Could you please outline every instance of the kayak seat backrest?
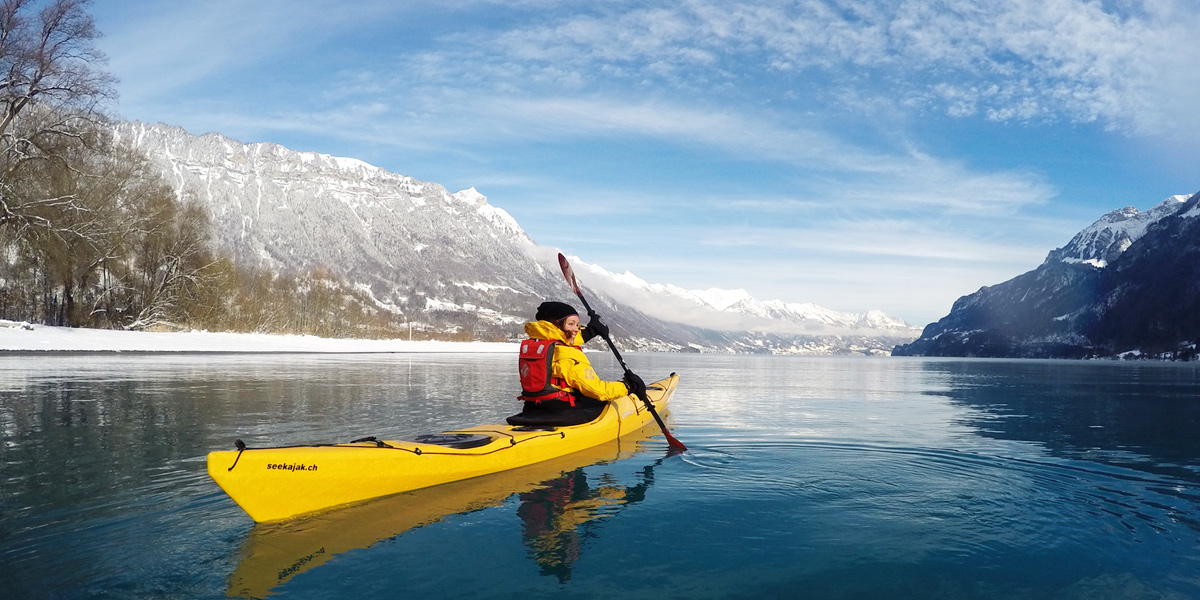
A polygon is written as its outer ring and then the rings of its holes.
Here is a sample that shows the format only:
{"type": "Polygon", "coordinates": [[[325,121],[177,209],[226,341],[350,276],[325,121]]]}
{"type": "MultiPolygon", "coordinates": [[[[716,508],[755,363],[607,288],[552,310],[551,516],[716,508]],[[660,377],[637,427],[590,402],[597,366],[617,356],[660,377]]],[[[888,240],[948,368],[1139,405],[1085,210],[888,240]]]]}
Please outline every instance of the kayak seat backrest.
{"type": "Polygon", "coordinates": [[[604,405],[582,406],[570,410],[556,411],[542,411],[528,410],[506,418],[507,424],[515,426],[552,426],[550,427],[577,425],[587,423],[598,418],[604,409],[604,405]]]}

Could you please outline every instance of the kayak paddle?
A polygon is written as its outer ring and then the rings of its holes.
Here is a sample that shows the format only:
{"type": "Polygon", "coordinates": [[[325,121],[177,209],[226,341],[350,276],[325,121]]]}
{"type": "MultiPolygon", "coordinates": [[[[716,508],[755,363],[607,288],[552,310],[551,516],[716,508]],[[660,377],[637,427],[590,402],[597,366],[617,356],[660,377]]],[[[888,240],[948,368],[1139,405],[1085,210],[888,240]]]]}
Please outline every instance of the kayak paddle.
{"type": "MultiPolygon", "coordinates": [[[[590,318],[595,318],[596,312],[590,307],[579,286],[569,263],[563,254],[559,253],[558,258],[563,274],[573,291],[583,304],[590,318]]],[[[669,431],[653,404],[643,392],[637,395],[650,412],[661,429],[670,446],[686,451],[686,446],[675,438],[669,431]]],[[[604,339],[612,351],[622,369],[626,372],[630,371],[608,334],[602,334],[604,339]]]]}

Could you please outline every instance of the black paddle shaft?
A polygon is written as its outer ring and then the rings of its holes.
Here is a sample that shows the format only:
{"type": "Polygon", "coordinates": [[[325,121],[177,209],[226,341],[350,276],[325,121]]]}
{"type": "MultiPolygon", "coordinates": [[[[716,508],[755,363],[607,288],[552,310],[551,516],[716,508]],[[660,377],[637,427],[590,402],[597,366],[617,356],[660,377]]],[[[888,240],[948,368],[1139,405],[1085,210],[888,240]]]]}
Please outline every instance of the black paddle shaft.
{"type": "MultiPolygon", "coordinates": [[[[590,319],[596,317],[596,312],[590,307],[577,282],[569,263],[564,255],[560,253],[558,257],[563,274],[573,291],[582,303],[590,319]]],[[[670,445],[686,451],[686,446],[680,442],[671,434],[651,401],[642,390],[637,395],[656,421],[670,445]]],[[[608,334],[601,335],[608,345],[624,372],[631,372],[608,334]]]]}
{"type": "MultiPolygon", "coordinates": [[[[610,348],[622,369],[623,371],[628,372],[629,370],[620,353],[608,335],[601,335],[610,348]]],[[[590,319],[596,318],[597,314],[589,305],[583,295],[579,293],[579,297],[590,319]]]]}

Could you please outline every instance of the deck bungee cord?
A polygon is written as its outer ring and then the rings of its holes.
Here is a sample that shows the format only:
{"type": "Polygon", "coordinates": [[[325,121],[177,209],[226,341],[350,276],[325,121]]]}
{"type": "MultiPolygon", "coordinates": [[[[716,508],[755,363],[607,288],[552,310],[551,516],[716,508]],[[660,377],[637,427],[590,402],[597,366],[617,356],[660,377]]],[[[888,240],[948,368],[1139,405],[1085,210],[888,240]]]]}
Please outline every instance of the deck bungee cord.
{"type": "MultiPolygon", "coordinates": [[[[566,431],[550,431],[539,435],[526,437],[519,439],[505,431],[489,430],[482,433],[492,433],[509,439],[509,444],[484,452],[448,452],[432,450],[423,450],[419,447],[409,448],[392,445],[374,436],[370,436],[344,443],[326,443],[260,447],[256,448],[247,446],[241,439],[235,440],[235,446],[238,452],[237,457],[227,471],[232,471],[245,451],[293,449],[298,448],[334,448],[357,449],[388,449],[406,452],[419,456],[428,455],[457,456],[466,457],[487,455],[514,447],[519,444],[545,437],[566,438],[566,431]],[[373,442],[376,446],[362,446],[357,444],[373,442]]],[[[396,442],[417,443],[431,445],[440,445],[435,442],[423,441],[400,440],[396,442]]],[[[486,442],[478,446],[490,445],[495,439],[488,437],[486,442]]],[[[452,431],[434,435],[460,434],[452,431]]]]}

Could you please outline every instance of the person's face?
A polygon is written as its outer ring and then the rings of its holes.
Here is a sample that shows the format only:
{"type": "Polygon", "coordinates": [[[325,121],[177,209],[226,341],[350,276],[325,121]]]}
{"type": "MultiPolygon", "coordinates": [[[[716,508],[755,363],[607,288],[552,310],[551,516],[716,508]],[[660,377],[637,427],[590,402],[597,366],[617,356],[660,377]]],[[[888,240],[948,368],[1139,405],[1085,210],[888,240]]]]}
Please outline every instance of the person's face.
{"type": "Polygon", "coordinates": [[[579,317],[575,315],[571,315],[562,321],[560,327],[567,335],[567,340],[572,340],[576,334],[578,334],[580,330],[580,321],[579,317]]]}

